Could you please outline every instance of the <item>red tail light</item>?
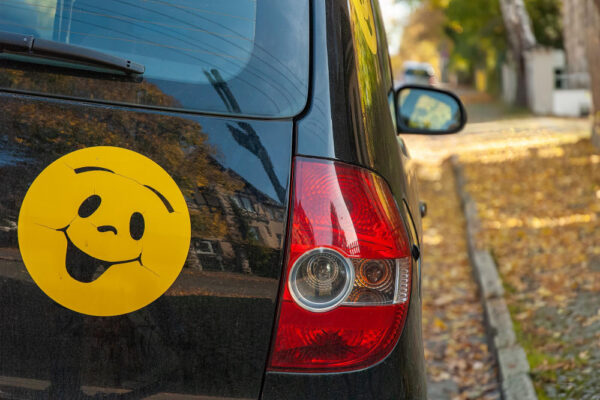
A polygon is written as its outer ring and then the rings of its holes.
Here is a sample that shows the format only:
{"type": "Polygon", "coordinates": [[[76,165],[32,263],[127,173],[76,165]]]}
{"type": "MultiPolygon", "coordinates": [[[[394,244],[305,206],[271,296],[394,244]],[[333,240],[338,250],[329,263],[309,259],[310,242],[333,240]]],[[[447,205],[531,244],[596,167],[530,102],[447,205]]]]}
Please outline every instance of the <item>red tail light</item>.
{"type": "Polygon", "coordinates": [[[386,357],[397,343],[405,321],[410,295],[411,263],[410,248],[404,224],[388,186],[381,177],[365,169],[337,162],[303,158],[295,158],[291,218],[287,253],[286,284],[282,292],[275,340],[269,365],[271,371],[304,372],[329,372],[361,369],[374,364],[386,357]]]}

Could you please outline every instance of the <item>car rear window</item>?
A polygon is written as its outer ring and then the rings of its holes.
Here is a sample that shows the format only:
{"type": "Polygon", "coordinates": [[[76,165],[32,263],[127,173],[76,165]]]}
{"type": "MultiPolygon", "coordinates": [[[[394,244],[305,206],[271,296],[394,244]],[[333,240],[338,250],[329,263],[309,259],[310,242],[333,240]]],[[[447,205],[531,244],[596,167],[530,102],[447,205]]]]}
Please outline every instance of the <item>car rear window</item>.
{"type": "Polygon", "coordinates": [[[424,70],[411,69],[407,69],[406,71],[405,69],[405,75],[423,77],[430,77],[431,75],[430,73],[424,70]]]}
{"type": "Polygon", "coordinates": [[[20,54],[1,53],[0,58],[0,87],[109,102],[214,113],[272,117],[290,117],[300,112],[306,103],[308,83],[308,0],[80,0],[7,0],[0,2],[0,31],[24,34],[97,50],[145,65],[146,71],[142,81],[100,71],[97,67],[65,64],[62,60],[36,59],[20,54]]]}

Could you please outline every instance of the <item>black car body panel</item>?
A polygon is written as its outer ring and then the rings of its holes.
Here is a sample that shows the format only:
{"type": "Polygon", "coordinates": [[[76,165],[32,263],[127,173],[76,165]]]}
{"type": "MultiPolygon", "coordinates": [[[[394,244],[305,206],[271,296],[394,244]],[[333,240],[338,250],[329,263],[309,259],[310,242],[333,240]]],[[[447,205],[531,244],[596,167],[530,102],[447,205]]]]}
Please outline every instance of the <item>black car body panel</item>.
{"type": "MultiPolygon", "coordinates": [[[[371,94],[374,104],[369,120],[361,119],[360,91],[358,80],[366,77],[358,76],[348,2],[341,0],[313,0],[312,5],[312,67],[311,86],[312,98],[309,109],[297,122],[296,155],[335,159],[372,169],[385,178],[390,186],[406,222],[417,229],[410,229],[412,244],[419,247],[421,224],[416,195],[416,177],[408,155],[404,154],[396,136],[396,130],[388,102],[393,93],[392,82],[387,56],[387,45],[383,39],[379,44],[385,55],[379,62],[383,69],[372,78],[377,80],[376,91],[371,94]]],[[[417,399],[426,398],[425,371],[421,329],[420,259],[414,263],[412,292],[407,320],[398,344],[390,355],[379,364],[362,371],[324,375],[267,373],[262,399],[417,399]]]]}
{"type": "Polygon", "coordinates": [[[0,308],[0,390],[10,396],[29,398],[84,398],[84,394],[132,392],[135,398],[161,393],[181,393],[222,397],[258,398],[268,352],[281,270],[283,238],[285,234],[286,200],[292,149],[292,121],[250,121],[157,113],[12,95],[0,95],[0,192],[0,308]],[[188,192],[188,205],[192,220],[192,243],[186,266],[169,291],[152,304],[134,313],[111,317],[95,317],[75,313],[53,302],[31,280],[19,256],[16,225],[20,204],[32,180],[51,162],[63,154],[84,146],[102,145],[108,143],[134,150],[151,158],[167,168],[183,190],[188,192]],[[202,155],[194,169],[184,168],[191,158],[178,155],[183,131],[198,144],[194,151],[202,155]]]}
{"type": "MultiPolygon", "coordinates": [[[[312,52],[311,100],[308,110],[297,122],[296,154],[340,160],[372,169],[387,179],[398,198],[410,197],[411,214],[417,214],[416,199],[410,192],[417,189],[413,174],[405,174],[408,157],[399,146],[394,119],[389,105],[393,100],[393,82],[387,56],[387,45],[384,39],[380,39],[377,65],[380,69],[369,78],[373,80],[371,97],[374,104],[368,109],[369,119],[363,120],[361,110],[359,80],[368,78],[358,74],[357,67],[356,50],[354,45],[347,1],[313,1],[312,52]]],[[[379,24],[378,29],[383,30],[383,26],[379,24]]]]}

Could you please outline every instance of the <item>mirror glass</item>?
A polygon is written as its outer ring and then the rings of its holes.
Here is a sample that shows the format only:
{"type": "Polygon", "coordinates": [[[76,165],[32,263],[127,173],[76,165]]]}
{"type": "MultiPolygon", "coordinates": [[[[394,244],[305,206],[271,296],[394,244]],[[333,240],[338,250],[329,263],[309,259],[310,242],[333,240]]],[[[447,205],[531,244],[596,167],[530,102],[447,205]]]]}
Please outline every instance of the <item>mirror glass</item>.
{"type": "Polygon", "coordinates": [[[410,130],[417,130],[428,131],[432,133],[439,133],[457,130],[460,128],[463,122],[462,109],[457,99],[450,95],[439,91],[422,88],[407,87],[401,89],[398,94],[398,109],[399,124],[401,128],[407,128],[410,130]]]}

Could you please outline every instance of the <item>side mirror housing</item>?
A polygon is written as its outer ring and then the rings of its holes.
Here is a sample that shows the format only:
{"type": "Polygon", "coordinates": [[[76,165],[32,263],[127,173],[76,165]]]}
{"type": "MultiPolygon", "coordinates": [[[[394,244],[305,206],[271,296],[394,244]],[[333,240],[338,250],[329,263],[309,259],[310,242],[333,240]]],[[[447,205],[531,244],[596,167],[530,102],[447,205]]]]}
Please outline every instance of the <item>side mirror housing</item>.
{"type": "Polygon", "coordinates": [[[431,87],[418,85],[407,85],[396,89],[395,98],[398,133],[431,134],[449,134],[458,132],[463,129],[467,121],[467,115],[464,106],[458,97],[451,92],[431,87]]]}

